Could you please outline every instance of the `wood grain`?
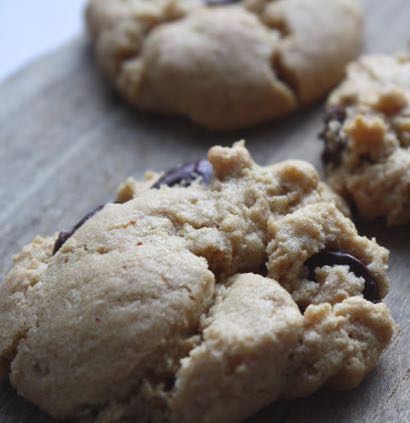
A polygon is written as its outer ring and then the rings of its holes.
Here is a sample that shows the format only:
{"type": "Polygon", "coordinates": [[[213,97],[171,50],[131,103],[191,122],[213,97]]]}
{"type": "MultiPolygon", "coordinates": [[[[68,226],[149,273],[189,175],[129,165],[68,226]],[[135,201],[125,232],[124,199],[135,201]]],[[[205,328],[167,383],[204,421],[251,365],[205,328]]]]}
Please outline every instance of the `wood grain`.
{"type": "MultiPolygon", "coordinates": [[[[10,267],[12,255],[38,233],[47,234],[69,227],[94,206],[110,199],[117,185],[129,175],[141,176],[146,169],[165,169],[176,163],[204,155],[208,147],[214,144],[231,144],[235,139],[246,138],[253,156],[262,164],[289,158],[303,158],[319,166],[319,154],[321,147],[316,135],[320,128],[322,105],[317,105],[284,119],[244,131],[218,134],[205,131],[182,119],[167,118],[137,113],[124,104],[110,89],[94,65],[90,49],[85,40],[80,39],[29,66],[0,86],[0,280],[10,267]]],[[[357,390],[344,393],[321,391],[307,399],[275,403],[250,420],[255,423],[272,422],[301,423],[320,422],[403,423],[410,422],[410,303],[410,226],[388,230],[381,222],[370,224],[358,222],[361,232],[377,239],[391,250],[390,271],[391,291],[386,301],[401,329],[378,367],[357,390]]],[[[409,42],[410,6],[407,0],[362,0],[366,15],[366,42],[363,50],[374,52],[392,52],[403,50],[409,42]]],[[[8,384],[0,387],[0,422],[44,423],[50,420],[35,408],[16,395],[8,384]]]]}

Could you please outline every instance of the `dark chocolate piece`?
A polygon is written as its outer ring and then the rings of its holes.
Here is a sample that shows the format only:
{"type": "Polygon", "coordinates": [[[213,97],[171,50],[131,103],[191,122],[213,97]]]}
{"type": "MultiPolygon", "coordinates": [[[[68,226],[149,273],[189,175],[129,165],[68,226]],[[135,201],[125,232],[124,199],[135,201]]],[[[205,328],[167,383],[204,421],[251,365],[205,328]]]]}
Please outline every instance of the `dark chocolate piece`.
{"type": "Polygon", "coordinates": [[[203,184],[208,185],[212,179],[213,173],[212,166],[208,160],[202,159],[201,160],[191,163],[182,164],[166,172],[153,184],[151,188],[157,189],[164,185],[171,187],[177,185],[188,187],[195,179],[201,178],[203,184]]]}
{"type": "Polygon", "coordinates": [[[315,280],[315,275],[314,271],[316,267],[321,267],[327,265],[331,266],[336,265],[348,265],[350,269],[356,276],[361,277],[365,280],[365,284],[363,294],[364,298],[372,302],[376,303],[381,301],[378,285],[376,281],[364,263],[349,253],[344,251],[337,251],[324,249],[311,257],[305,262],[305,266],[307,266],[309,270],[309,274],[308,276],[310,280],[315,280]]]}
{"type": "Polygon", "coordinates": [[[57,253],[59,250],[70,237],[88,220],[104,207],[104,205],[100,205],[81,219],[70,231],[66,232],[60,232],[56,241],[55,242],[53,250],[53,255],[57,253]]]}

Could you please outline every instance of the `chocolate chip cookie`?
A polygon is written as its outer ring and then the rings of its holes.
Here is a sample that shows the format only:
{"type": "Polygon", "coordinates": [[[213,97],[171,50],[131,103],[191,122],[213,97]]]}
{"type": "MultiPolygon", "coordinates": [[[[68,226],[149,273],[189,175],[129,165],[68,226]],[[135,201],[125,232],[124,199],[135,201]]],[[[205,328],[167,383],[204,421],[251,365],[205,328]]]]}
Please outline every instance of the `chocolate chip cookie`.
{"type": "Polygon", "coordinates": [[[346,80],[331,94],[328,103],[324,129],[321,135],[325,142],[323,160],[330,185],[338,192],[354,202],[360,214],[367,219],[385,218],[388,224],[396,225],[410,222],[410,56],[391,57],[384,55],[368,55],[349,66],[346,80]]]}
{"type": "Polygon", "coordinates": [[[342,78],[344,66],[356,57],[360,47],[362,36],[362,14],[355,0],[244,0],[240,1],[168,0],[90,0],[86,16],[98,62],[123,96],[140,109],[172,115],[182,115],[207,128],[218,130],[241,128],[284,115],[321,97],[342,78]]]}
{"type": "Polygon", "coordinates": [[[120,188],[117,201],[94,210],[70,230],[50,237],[37,237],[16,256],[13,267],[0,289],[0,367],[20,394],[56,418],[84,418],[100,422],[240,422],[277,398],[305,397],[325,385],[338,389],[354,389],[373,368],[392,337],[394,325],[387,307],[382,301],[388,290],[386,272],[388,251],[372,240],[358,235],[343,201],[321,181],[312,165],[302,161],[288,161],[265,167],[256,166],[242,142],[230,148],[212,147],[206,160],[184,165],[160,175],[150,173],[142,183],[129,178],[120,188]]]}

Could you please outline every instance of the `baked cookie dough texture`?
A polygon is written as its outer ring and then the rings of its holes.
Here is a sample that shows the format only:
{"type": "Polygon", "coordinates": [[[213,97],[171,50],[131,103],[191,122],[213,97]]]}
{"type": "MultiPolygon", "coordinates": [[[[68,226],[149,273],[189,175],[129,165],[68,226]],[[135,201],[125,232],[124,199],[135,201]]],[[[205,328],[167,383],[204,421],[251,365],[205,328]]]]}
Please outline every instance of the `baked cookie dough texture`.
{"type": "Polygon", "coordinates": [[[328,109],[325,128],[322,134],[325,144],[323,159],[330,185],[338,192],[354,202],[363,217],[371,219],[384,217],[391,226],[410,222],[410,55],[395,57],[383,55],[369,55],[350,65],[346,79],[331,95],[328,102],[328,109]]]}
{"type": "Polygon", "coordinates": [[[86,15],[89,30],[95,47],[97,60],[121,93],[138,108],[166,114],[187,116],[196,123],[215,130],[226,130],[244,127],[286,114],[319,99],[342,78],[345,65],[357,56],[362,41],[362,16],[356,0],[254,0],[232,1],[172,0],[90,0],[86,15]]]}
{"type": "Polygon", "coordinates": [[[315,276],[311,279],[305,261],[324,249],[347,251],[363,263],[371,273],[381,298],[387,293],[386,263],[388,252],[374,241],[358,235],[342,201],[320,181],[314,167],[302,161],[287,161],[267,167],[256,166],[242,142],[232,148],[214,147],[208,152],[215,176],[208,186],[198,181],[187,187],[178,186],[149,189],[157,177],[152,173],[143,184],[130,180],[122,186],[118,197],[125,203],[108,204],[87,221],[52,255],[56,236],[47,238],[37,237],[16,256],[13,268],[0,289],[0,354],[3,370],[19,393],[53,416],[60,418],[80,417],[99,422],[239,422],[276,399],[306,396],[325,385],[337,389],[353,389],[375,366],[382,351],[390,342],[394,325],[385,303],[368,301],[363,295],[365,281],[344,265],[326,265],[314,268],[315,276]]]}

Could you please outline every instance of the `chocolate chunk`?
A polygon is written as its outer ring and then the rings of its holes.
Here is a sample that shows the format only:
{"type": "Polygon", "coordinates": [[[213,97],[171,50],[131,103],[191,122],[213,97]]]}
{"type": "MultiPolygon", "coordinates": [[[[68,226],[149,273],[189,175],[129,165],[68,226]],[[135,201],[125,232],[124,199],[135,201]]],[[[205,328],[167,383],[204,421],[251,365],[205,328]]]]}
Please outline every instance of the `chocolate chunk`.
{"type": "Polygon", "coordinates": [[[365,284],[363,294],[364,298],[372,302],[376,303],[381,301],[380,295],[377,283],[365,264],[358,259],[347,252],[343,251],[339,251],[327,250],[325,249],[310,257],[305,263],[309,270],[309,274],[308,276],[310,280],[315,280],[315,275],[314,271],[316,267],[321,267],[327,265],[331,266],[336,265],[348,265],[350,269],[356,276],[361,277],[365,280],[365,284]]]}
{"type": "Polygon", "coordinates": [[[195,179],[201,178],[203,184],[208,185],[212,179],[213,173],[212,166],[208,160],[203,159],[195,162],[183,164],[164,173],[154,184],[151,188],[157,189],[164,185],[171,187],[177,185],[188,187],[195,179]]]}
{"type": "Polygon", "coordinates": [[[341,155],[347,144],[347,140],[342,132],[341,127],[347,117],[345,109],[339,106],[333,106],[328,109],[324,118],[324,122],[325,126],[319,136],[325,142],[324,149],[322,153],[322,160],[325,165],[331,165],[338,166],[340,163],[341,155]],[[337,121],[340,125],[337,127],[331,124],[337,121]]]}
{"type": "Polygon", "coordinates": [[[81,219],[69,232],[60,232],[56,241],[55,242],[53,250],[53,255],[57,253],[59,250],[70,237],[88,220],[104,207],[104,205],[100,205],[81,219]]]}

